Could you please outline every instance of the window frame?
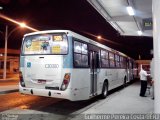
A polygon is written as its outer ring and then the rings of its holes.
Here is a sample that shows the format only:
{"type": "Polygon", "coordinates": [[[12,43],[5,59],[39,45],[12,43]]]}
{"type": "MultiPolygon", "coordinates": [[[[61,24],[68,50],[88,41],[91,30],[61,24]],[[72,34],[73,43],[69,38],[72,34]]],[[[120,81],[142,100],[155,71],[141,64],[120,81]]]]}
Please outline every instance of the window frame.
{"type": "Polygon", "coordinates": [[[68,38],[67,33],[63,32],[56,32],[54,33],[44,33],[29,35],[24,37],[22,43],[21,47],[21,51],[20,55],[23,56],[30,56],[43,55],[68,55],[69,53],[69,42],[68,38]],[[55,35],[53,34],[57,35],[56,34],[66,35],[67,39],[66,38],[68,48],[66,53],[64,54],[24,54],[24,50],[25,38],[29,36],[34,36],[38,35],[36,36],[41,35],[46,35],[44,34],[55,35]]]}
{"type": "Polygon", "coordinates": [[[109,55],[109,51],[104,49],[100,49],[100,60],[101,68],[110,68],[109,55]],[[102,66],[102,59],[105,60],[109,61],[108,62],[108,66],[102,66]],[[106,52],[108,57],[109,58],[102,58],[102,53],[101,55],[102,51],[106,52]]]}
{"type": "Polygon", "coordinates": [[[123,56],[120,56],[120,64],[121,67],[120,68],[126,69],[127,67],[127,57],[123,56]],[[122,57],[123,59],[122,61],[121,59],[122,57]]]}
{"type": "Polygon", "coordinates": [[[120,55],[115,53],[115,64],[116,68],[121,68],[120,61],[120,55]],[[117,66],[117,62],[119,65],[120,66],[117,66]],[[118,61],[116,57],[118,56],[118,61]]]}
{"type": "Polygon", "coordinates": [[[114,58],[112,59],[114,60],[110,59],[110,54],[109,57],[109,62],[110,68],[116,68],[115,61],[115,53],[110,51],[109,50],[109,54],[112,53],[114,58]],[[114,66],[111,66],[111,61],[114,61],[114,66]]]}
{"type": "Polygon", "coordinates": [[[73,67],[76,68],[89,68],[90,65],[89,60],[89,48],[88,47],[89,47],[88,43],[77,38],[73,37],[72,39],[72,43],[73,49],[72,47],[73,59],[73,67]],[[81,65],[75,65],[75,54],[77,54],[81,55],[82,58],[82,55],[86,55],[88,60],[87,63],[88,61],[88,65],[85,66],[81,65]],[[75,40],[76,42],[80,42],[82,44],[80,45],[84,44],[88,45],[87,46],[87,54],[83,54],[81,50],[81,53],[78,53],[74,51],[75,45],[74,44],[75,40]]]}

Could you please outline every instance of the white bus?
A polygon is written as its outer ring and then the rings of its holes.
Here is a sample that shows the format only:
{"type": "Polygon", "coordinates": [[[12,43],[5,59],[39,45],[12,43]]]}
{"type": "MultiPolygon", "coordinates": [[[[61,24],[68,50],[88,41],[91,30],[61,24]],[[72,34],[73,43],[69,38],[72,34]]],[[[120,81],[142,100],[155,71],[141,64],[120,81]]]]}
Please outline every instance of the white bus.
{"type": "Polygon", "coordinates": [[[102,98],[106,98],[108,91],[124,84],[128,81],[127,78],[129,71],[127,66],[127,62],[129,57],[124,54],[92,40],[85,37],[74,32],[67,30],[50,30],[48,31],[42,31],[31,33],[24,35],[21,49],[20,62],[20,80],[19,89],[20,93],[27,94],[50,97],[60,98],[67,99],[73,101],[82,100],[86,100],[98,95],[102,95],[102,98]]]}

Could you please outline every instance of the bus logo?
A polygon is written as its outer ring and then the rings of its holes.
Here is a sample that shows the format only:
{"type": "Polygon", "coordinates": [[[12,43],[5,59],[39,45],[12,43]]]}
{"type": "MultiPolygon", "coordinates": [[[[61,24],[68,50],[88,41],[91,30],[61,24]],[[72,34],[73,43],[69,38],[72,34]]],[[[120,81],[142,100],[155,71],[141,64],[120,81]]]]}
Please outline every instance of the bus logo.
{"type": "Polygon", "coordinates": [[[59,65],[57,64],[45,64],[45,68],[59,68],[59,65]]]}

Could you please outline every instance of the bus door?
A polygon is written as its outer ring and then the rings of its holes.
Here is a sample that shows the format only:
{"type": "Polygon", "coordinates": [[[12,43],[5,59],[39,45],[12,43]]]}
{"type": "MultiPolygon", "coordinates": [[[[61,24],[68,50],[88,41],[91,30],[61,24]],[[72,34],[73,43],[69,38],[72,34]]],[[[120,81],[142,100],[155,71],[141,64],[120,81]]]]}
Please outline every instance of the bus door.
{"type": "Polygon", "coordinates": [[[132,76],[134,76],[133,71],[133,61],[130,61],[129,65],[130,71],[130,80],[133,80],[134,77],[132,76]]]}
{"type": "Polygon", "coordinates": [[[90,91],[90,95],[92,95],[92,96],[97,94],[97,82],[99,70],[99,55],[97,51],[91,51],[89,52],[90,56],[90,79],[91,77],[90,82],[90,86],[91,84],[90,91]]]}
{"type": "Polygon", "coordinates": [[[127,66],[126,64],[127,77],[126,81],[129,82],[130,82],[130,72],[129,61],[131,60],[127,59],[126,58],[127,63],[126,61],[127,66]]]}

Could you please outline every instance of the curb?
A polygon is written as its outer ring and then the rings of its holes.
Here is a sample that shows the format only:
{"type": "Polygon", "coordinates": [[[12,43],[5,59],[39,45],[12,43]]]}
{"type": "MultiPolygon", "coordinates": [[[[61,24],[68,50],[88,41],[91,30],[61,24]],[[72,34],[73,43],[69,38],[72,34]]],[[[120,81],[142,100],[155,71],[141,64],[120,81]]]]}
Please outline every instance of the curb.
{"type": "Polygon", "coordinates": [[[13,80],[19,80],[19,78],[8,78],[4,79],[0,78],[0,81],[11,80],[15,81],[13,80]]]}
{"type": "Polygon", "coordinates": [[[19,90],[20,89],[15,89],[13,90],[1,91],[0,90],[0,94],[4,94],[9,93],[18,92],[19,90]]]}
{"type": "Polygon", "coordinates": [[[11,78],[9,79],[0,79],[0,82],[13,81],[19,81],[19,79],[15,79],[11,78]]]}

